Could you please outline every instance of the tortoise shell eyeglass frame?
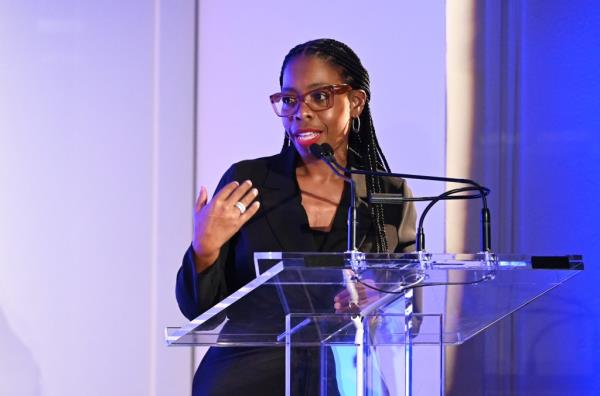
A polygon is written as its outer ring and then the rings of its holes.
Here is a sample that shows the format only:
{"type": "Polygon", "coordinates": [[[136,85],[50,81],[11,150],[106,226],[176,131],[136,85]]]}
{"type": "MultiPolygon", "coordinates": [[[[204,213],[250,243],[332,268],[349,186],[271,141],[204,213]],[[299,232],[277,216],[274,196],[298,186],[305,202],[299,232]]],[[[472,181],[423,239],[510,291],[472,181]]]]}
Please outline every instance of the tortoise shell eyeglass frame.
{"type": "Polygon", "coordinates": [[[287,117],[296,113],[301,103],[306,103],[309,108],[316,112],[326,110],[334,106],[334,95],[341,94],[351,91],[352,87],[347,84],[333,84],[316,88],[303,94],[289,93],[278,92],[269,96],[273,108],[277,116],[282,117],[287,117]]]}

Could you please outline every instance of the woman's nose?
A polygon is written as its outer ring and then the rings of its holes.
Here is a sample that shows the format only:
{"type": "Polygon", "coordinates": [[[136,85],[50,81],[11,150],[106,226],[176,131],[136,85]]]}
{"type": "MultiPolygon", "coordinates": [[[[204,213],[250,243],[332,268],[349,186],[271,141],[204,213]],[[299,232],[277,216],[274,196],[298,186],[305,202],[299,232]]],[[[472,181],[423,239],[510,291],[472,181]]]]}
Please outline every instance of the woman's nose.
{"type": "Polygon", "coordinates": [[[304,100],[299,102],[298,107],[294,115],[297,119],[303,118],[312,117],[313,113],[312,109],[308,106],[306,102],[304,100]]]}

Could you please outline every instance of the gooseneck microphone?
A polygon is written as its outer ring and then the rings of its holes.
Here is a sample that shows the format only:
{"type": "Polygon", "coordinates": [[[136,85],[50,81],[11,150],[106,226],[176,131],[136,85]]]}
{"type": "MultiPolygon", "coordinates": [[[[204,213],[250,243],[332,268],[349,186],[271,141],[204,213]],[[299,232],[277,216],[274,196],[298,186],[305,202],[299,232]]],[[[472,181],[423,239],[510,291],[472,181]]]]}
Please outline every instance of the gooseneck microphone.
{"type": "Polygon", "coordinates": [[[354,181],[351,177],[348,177],[337,168],[335,164],[339,165],[335,159],[333,154],[333,150],[330,145],[326,145],[312,144],[309,148],[310,152],[317,158],[322,160],[331,168],[334,173],[342,178],[346,182],[350,184],[351,200],[348,215],[347,252],[359,252],[356,245],[357,223],[358,225],[357,216],[357,210],[356,208],[357,204],[356,191],[354,181]]]}
{"type": "Polygon", "coordinates": [[[420,217],[417,230],[416,241],[417,251],[424,251],[425,247],[425,237],[423,225],[425,217],[433,205],[441,200],[470,199],[482,199],[481,222],[481,243],[483,252],[491,252],[491,217],[486,198],[490,191],[489,189],[470,179],[443,177],[423,175],[394,173],[390,172],[382,172],[353,169],[348,169],[342,166],[335,160],[332,147],[329,144],[325,143],[321,145],[314,144],[310,146],[311,153],[317,157],[323,159],[335,173],[347,179],[351,179],[344,175],[349,174],[354,174],[369,175],[377,177],[396,177],[408,179],[425,180],[459,183],[468,185],[468,187],[457,188],[445,192],[437,196],[427,197],[401,197],[396,194],[372,194],[369,200],[371,203],[390,204],[398,204],[406,202],[427,201],[431,201],[424,210],[420,217]],[[474,194],[460,195],[456,195],[457,193],[478,192],[474,194]]]}

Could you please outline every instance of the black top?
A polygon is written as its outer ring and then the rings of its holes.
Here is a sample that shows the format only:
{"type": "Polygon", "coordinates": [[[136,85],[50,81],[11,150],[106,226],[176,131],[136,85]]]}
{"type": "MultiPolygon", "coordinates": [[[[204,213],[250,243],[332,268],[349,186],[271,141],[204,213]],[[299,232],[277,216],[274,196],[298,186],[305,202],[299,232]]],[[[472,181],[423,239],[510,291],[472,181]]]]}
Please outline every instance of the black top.
{"type": "MultiPolygon", "coordinates": [[[[347,250],[347,218],[350,201],[350,189],[348,183],[345,183],[340,203],[335,213],[331,229],[330,231],[325,231],[309,228],[309,232],[311,233],[315,243],[315,251],[322,252],[341,252],[347,250]]],[[[308,218],[304,209],[303,210],[308,225],[308,218]]]]}
{"type": "Polygon", "coordinates": [[[317,251],[321,252],[323,247],[325,244],[327,240],[329,233],[329,231],[324,231],[316,229],[311,229],[311,232],[315,241],[315,244],[317,248],[317,251]]]}

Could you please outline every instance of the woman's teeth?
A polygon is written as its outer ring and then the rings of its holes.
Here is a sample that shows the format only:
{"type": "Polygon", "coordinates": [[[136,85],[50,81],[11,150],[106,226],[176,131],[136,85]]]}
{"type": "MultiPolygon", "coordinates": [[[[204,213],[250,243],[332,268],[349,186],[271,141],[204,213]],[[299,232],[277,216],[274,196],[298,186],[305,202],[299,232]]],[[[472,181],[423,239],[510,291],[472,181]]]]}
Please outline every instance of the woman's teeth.
{"type": "Polygon", "coordinates": [[[296,139],[301,140],[307,140],[312,139],[320,134],[317,132],[302,132],[304,133],[299,133],[296,135],[296,139]]]}

